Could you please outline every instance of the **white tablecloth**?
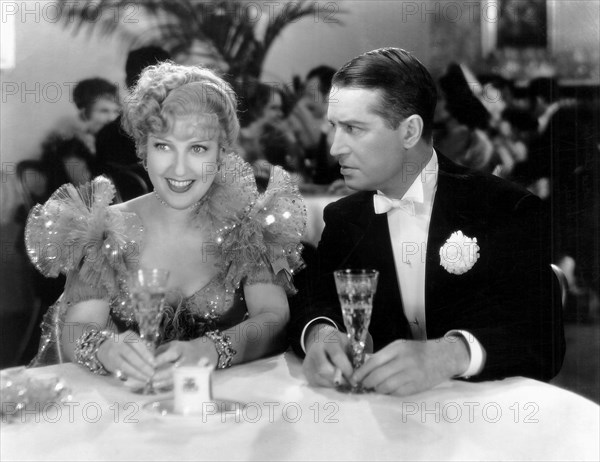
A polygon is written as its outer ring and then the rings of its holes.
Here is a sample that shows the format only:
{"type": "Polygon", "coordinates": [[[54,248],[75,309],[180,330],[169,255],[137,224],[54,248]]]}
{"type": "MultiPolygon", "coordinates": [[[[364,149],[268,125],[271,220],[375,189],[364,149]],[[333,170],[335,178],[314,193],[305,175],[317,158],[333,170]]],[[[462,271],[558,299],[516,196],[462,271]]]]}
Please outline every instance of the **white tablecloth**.
{"type": "Polygon", "coordinates": [[[35,374],[59,374],[73,390],[73,401],[58,414],[56,406],[21,420],[1,424],[0,455],[1,460],[345,460],[599,460],[600,407],[589,400],[554,386],[524,378],[516,378],[480,384],[452,381],[426,392],[403,399],[379,395],[346,395],[331,389],[311,388],[306,384],[298,358],[289,353],[216,372],[214,379],[214,392],[217,397],[235,399],[247,405],[237,414],[198,417],[160,416],[143,408],[144,403],[153,398],[132,394],[113,378],[94,376],[78,366],[69,364],[31,370],[35,374]]]}

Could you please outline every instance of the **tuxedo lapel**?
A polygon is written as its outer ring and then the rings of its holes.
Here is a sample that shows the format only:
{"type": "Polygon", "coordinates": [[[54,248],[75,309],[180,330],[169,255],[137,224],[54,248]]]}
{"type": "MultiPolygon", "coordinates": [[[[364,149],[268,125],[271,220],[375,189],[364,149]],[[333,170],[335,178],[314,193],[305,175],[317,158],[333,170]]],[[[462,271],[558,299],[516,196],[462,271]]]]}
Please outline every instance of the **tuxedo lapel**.
{"type": "MultiPolygon", "coordinates": [[[[434,199],[431,218],[428,233],[427,252],[426,269],[426,275],[429,276],[432,269],[439,264],[439,250],[453,231],[461,229],[458,225],[460,220],[457,211],[457,200],[459,200],[461,193],[460,181],[453,175],[443,169],[442,162],[440,162],[437,187],[434,199]]],[[[426,283],[431,282],[426,279],[426,283]]]]}
{"type": "Polygon", "coordinates": [[[480,233],[481,227],[473,213],[472,195],[476,193],[470,190],[469,174],[438,153],[439,163],[438,182],[434,200],[428,235],[426,265],[425,288],[425,302],[428,338],[434,338],[444,335],[443,326],[451,325],[451,319],[457,308],[453,303],[460,303],[462,293],[466,290],[465,286],[470,281],[477,271],[473,270],[462,275],[456,275],[448,273],[440,263],[440,249],[453,232],[462,231],[467,237],[477,237],[480,243],[483,237],[480,233]]]}
{"type": "Polygon", "coordinates": [[[348,254],[344,262],[353,265],[360,264],[365,267],[372,267],[391,275],[396,282],[397,290],[397,281],[387,218],[386,214],[375,214],[373,203],[373,193],[366,193],[362,202],[346,220],[347,230],[354,245],[352,249],[348,254]]]}
{"type": "Polygon", "coordinates": [[[388,222],[386,214],[375,214],[373,203],[373,193],[364,193],[364,200],[347,221],[347,230],[354,244],[342,266],[354,268],[368,268],[377,269],[380,274],[374,304],[378,308],[373,312],[370,331],[376,340],[375,349],[381,348],[392,341],[399,338],[410,338],[410,330],[404,314],[392,248],[388,222]]]}

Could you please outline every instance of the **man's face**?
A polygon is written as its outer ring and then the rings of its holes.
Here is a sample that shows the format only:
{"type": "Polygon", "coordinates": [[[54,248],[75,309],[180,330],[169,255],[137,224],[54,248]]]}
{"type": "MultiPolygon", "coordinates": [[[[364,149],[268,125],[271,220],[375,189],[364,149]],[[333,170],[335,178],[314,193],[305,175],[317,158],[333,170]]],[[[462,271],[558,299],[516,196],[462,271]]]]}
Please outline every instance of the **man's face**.
{"type": "Polygon", "coordinates": [[[91,106],[87,120],[90,133],[95,134],[99,132],[106,124],[111,122],[117,118],[120,112],[120,107],[113,99],[107,98],[99,98],[91,106]]]}
{"type": "Polygon", "coordinates": [[[396,130],[390,128],[382,117],[372,111],[379,103],[379,91],[352,87],[343,88],[333,87],[330,95],[328,113],[328,118],[334,130],[334,135],[331,153],[338,161],[347,186],[356,190],[380,190],[393,198],[402,188],[403,174],[406,150],[402,141],[406,132],[404,120],[396,130]]]}
{"type": "Polygon", "coordinates": [[[327,111],[327,95],[321,92],[320,81],[317,77],[313,77],[307,81],[304,90],[303,97],[305,98],[308,109],[309,109],[314,117],[321,120],[325,115],[327,111]]]}
{"type": "Polygon", "coordinates": [[[282,98],[277,92],[273,92],[270,98],[263,111],[263,118],[266,122],[275,124],[279,122],[283,119],[283,111],[282,98]]]}

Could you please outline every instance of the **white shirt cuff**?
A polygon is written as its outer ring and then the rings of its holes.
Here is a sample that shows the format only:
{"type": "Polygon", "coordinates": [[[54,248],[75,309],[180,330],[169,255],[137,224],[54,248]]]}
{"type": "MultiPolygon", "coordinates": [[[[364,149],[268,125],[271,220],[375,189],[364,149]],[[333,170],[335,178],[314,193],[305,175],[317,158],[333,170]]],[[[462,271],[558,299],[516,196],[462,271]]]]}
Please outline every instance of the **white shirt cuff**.
{"type": "Polygon", "coordinates": [[[335,327],[338,331],[339,329],[337,325],[334,321],[327,317],[323,316],[314,319],[307,323],[303,330],[301,334],[300,344],[303,351],[306,355],[305,340],[305,335],[309,327],[310,326],[317,321],[321,320],[331,324],[334,328],[335,327]]]}
{"type": "Polygon", "coordinates": [[[460,336],[464,341],[468,348],[470,359],[468,367],[466,371],[456,377],[463,378],[468,378],[480,373],[484,366],[486,353],[479,341],[469,332],[464,330],[451,330],[445,335],[451,335],[460,336]]]}

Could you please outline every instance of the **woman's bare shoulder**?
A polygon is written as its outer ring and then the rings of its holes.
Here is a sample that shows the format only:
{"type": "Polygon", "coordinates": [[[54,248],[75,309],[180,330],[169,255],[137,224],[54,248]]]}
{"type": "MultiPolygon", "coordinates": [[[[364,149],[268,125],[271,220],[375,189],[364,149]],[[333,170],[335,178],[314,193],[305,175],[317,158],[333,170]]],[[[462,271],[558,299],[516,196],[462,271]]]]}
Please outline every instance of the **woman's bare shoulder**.
{"type": "Polygon", "coordinates": [[[148,199],[150,196],[150,194],[145,194],[147,195],[140,196],[125,202],[120,203],[111,205],[110,208],[113,210],[125,213],[134,213],[140,217],[144,214],[144,210],[148,207],[148,199]]]}

